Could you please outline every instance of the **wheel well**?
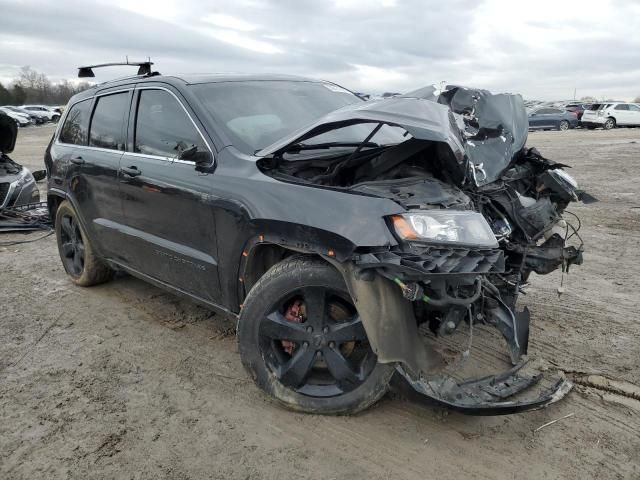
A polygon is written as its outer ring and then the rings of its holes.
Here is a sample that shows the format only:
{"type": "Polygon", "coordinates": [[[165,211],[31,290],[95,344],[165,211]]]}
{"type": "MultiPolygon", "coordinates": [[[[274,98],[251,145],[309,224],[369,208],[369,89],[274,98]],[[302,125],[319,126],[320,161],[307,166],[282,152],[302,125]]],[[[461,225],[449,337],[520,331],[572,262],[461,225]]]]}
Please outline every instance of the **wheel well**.
{"type": "Polygon", "coordinates": [[[47,201],[51,224],[55,227],[55,219],[58,208],[64,199],[61,196],[49,194],[47,197],[47,201]]]}
{"type": "MultiPolygon", "coordinates": [[[[272,267],[286,258],[296,255],[301,255],[300,251],[294,250],[275,244],[264,243],[255,245],[247,254],[241,268],[241,275],[244,293],[243,297],[248,293],[263,275],[272,267]]],[[[319,255],[309,254],[311,256],[321,258],[319,255]]]]}

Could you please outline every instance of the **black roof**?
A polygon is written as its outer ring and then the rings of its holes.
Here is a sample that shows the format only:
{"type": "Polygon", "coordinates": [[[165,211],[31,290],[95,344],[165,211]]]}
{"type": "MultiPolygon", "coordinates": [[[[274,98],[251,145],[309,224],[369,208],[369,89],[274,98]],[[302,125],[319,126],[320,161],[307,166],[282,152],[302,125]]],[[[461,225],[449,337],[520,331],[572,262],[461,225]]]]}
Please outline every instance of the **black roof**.
{"type": "Polygon", "coordinates": [[[281,81],[304,82],[319,82],[319,80],[311,79],[303,77],[290,75],[270,74],[226,74],[198,74],[176,75],[160,75],[156,74],[121,78],[101,83],[82,92],[73,97],[74,102],[86,98],[90,97],[103,90],[126,85],[159,81],[165,83],[172,85],[179,86],[210,83],[252,81],[281,81]]]}

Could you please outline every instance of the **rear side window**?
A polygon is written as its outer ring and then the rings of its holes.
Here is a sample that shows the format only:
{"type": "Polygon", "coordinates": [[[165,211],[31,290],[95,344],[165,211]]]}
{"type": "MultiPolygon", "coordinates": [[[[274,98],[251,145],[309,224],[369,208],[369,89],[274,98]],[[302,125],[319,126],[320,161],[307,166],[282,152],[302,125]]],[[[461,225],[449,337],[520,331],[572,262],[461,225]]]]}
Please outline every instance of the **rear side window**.
{"type": "Polygon", "coordinates": [[[70,144],[85,145],[87,141],[87,135],[90,111],[91,101],[88,99],[75,104],[70,109],[60,133],[59,141],[63,143],[70,144]]]}
{"type": "Polygon", "coordinates": [[[162,90],[145,89],[140,91],[137,113],[135,132],[134,151],[143,154],[167,157],[177,157],[180,152],[194,146],[204,149],[204,143],[192,122],[179,102],[169,92],[162,90]]]}
{"type": "Polygon", "coordinates": [[[637,105],[631,104],[627,106],[630,111],[636,111],[636,112],[640,111],[640,107],[637,105]]]}
{"type": "Polygon", "coordinates": [[[623,111],[629,110],[629,106],[625,104],[619,104],[614,107],[614,110],[625,110],[623,111]]]}
{"type": "Polygon", "coordinates": [[[89,145],[97,147],[123,151],[125,144],[125,136],[124,121],[128,112],[129,102],[129,92],[123,92],[114,94],[98,97],[91,122],[89,138],[89,145]]]}

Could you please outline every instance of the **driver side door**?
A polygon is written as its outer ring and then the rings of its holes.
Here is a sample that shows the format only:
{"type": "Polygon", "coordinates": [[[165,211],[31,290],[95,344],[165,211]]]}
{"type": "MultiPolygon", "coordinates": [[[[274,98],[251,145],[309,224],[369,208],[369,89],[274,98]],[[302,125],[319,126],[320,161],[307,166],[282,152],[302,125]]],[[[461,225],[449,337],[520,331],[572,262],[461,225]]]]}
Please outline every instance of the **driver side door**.
{"type": "Polygon", "coordinates": [[[126,249],[126,265],[153,279],[211,303],[221,304],[218,275],[217,240],[213,206],[215,199],[211,194],[211,175],[204,175],[195,170],[195,162],[179,159],[180,152],[194,146],[214,154],[182,99],[172,90],[162,87],[136,88],[129,121],[128,147],[122,158],[119,177],[128,242],[126,249]]]}

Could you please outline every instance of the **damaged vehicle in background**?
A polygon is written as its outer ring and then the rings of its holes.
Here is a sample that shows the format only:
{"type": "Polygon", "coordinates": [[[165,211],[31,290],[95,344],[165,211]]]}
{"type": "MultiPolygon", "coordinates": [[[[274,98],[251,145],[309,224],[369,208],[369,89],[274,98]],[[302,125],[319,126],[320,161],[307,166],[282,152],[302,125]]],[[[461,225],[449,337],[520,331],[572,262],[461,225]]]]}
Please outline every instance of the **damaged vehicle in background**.
{"type": "MultiPolygon", "coordinates": [[[[124,270],[147,281],[238,317],[238,342],[242,362],[258,386],[292,410],[328,414],[349,414],[365,409],[383,396],[396,371],[418,392],[447,406],[472,414],[502,414],[540,408],[559,400],[571,389],[571,383],[559,377],[545,390],[523,397],[541,376],[524,372],[529,332],[529,311],[516,308],[517,299],[532,272],[544,274],[582,262],[582,245],[577,230],[563,215],[570,202],[589,199],[560,165],[525,147],[529,125],[520,95],[494,95],[482,90],[448,87],[437,96],[431,87],[383,100],[366,102],[333,83],[281,76],[164,77],[141,65],[142,75],[99,85],[72,97],[44,159],[48,169],[48,201],[64,268],[74,283],[85,287],[110,279],[114,270],[124,270]],[[437,345],[455,332],[468,330],[470,346],[474,326],[479,324],[495,327],[503,338],[512,366],[504,373],[463,380],[449,372],[457,360],[448,362],[437,345]]],[[[80,75],[89,76],[92,67],[83,67],[80,75]]]]}
{"type": "Polygon", "coordinates": [[[37,187],[35,178],[28,169],[13,161],[8,155],[14,149],[17,136],[17,130],[15,121],[7,115],[0,112],[0,210],[5,208],[23,205],[39,201],[39,191],[37,187]]]}

